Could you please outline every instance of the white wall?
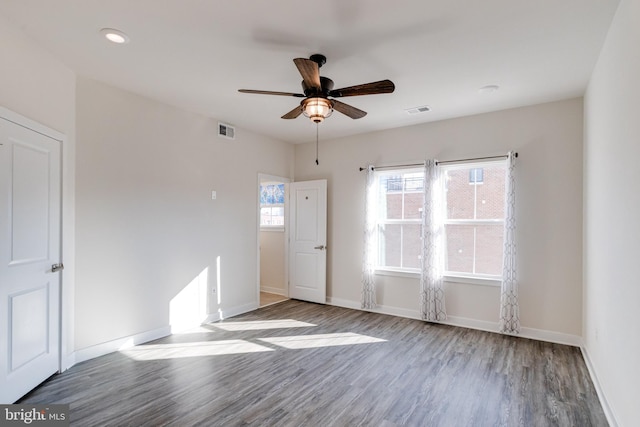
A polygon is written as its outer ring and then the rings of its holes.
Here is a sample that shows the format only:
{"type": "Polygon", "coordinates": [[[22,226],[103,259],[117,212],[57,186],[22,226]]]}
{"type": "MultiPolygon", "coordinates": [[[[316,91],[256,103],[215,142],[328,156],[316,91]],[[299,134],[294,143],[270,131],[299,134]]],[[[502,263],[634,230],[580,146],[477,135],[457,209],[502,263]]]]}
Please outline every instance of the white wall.
{"type": "Polygon", "coordinates": [[[249,310],[258,306],[257,259],[257,227],[258,171],[281,176],[292,176],[293,149],[291,145],[237,129],[236,140],[217,138],[215,120],[180,110],[91,80],[79,78],[77,87],[78,135],[77,166],[77,251],[76,348],[81,349],[120,338],[163,328],[169,325],[171,301],[190,284],[204,285],[209,313],[249,310]],[[219,286],[220,305],[210,290],[219,286]],[[211,190],[217,191],[217,200],[211,200],[211,190]],[[220,257],[220,272],[216,269],[220,257]]]}
{"type": "MultiPolygon", "coordinates": [[[[333,303],[359,306],[362,250],[364,175],[357,169],[369,162],[379,165],[419,162],[426,158],[452,159],[501,154],[514,149],[520,153],[517,164],[517,208],[521,322],[524,327],[553,332],[574,342],[582,332],[582,155],[583,123],[582,98],[360,135],[337,140],[320,142],[320,165],[315,167],[315,144],[296,145],[295,181],[324,178],[328,179],[328,293],[333,303]]],[[[491,328],[497,327],[499,308],[499,287],[449,283],[446,287],[446,301],[448,313],[456,322],[491,328]]],[[[386,311],[408,315],[418,315],[419,282],[416,278],[378,277],[378,301],[386,311]]]]}
{"type": "Polygon", "coordinates": [[[621,426],[637,425],[640,414],[638,403],[638,385],[640,381],[640,323],[637,316],[640,302],[640,283],[638,265],[640,258],[640,193],[637,188],[640,181],[640,80],[640,57],[638,49],[640,45],[640,0],[623,0],[614,19],[588,88],[585,100],[584,225],[585,242],[584,257],[584,338],[586,351],[611,411],[621,426]]]}
{"type": "Polygon", "coordinates": [[[288,294],[285,288],[285,233],[282,231],[260,231],[260,283],[262,291],[284,295],[288,294]]]}
{"type": "Polygon", "coordinates": [[[71,362],[65,359],[73,350],[73,305],[66,304],[73,301],[74,273],[74,209],[75,125],[75,73],[35,44],[10,22],[0,15],[0,56],[2,63],[0,67],[0,105],[66,135],[66,139],[62,149],[63,167],[62,171],[63,223],[62,260],[66,267],[62,276],[63,308],[63,333],[62,350],[64,358],[63,364],[66,368],[71,362]]]}

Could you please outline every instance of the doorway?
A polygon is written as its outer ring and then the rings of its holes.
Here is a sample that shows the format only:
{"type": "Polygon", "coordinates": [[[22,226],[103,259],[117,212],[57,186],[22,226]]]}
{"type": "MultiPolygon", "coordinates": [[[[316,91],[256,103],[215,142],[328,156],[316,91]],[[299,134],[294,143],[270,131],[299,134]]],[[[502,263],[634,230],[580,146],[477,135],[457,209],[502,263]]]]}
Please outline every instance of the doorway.
{"type": "Polygon", "coordinates": [[[257,240],[258,244],[257,261],[258,302],[260,307],[270,305],[287,300],[289,296],[288,285],[288,195],[290,179],[283,177],[265,174],[258,174],[258,232],[257,240]]]}
{"type": "Polygon", "coordinates": [[[4,109],[0,108],[0,317],[0,346],[3,350],[0,355],[0,404],[13,403],[60,369],[61,287],[61,177],[61,147],[64,136],[37,123],[4,109]]]}

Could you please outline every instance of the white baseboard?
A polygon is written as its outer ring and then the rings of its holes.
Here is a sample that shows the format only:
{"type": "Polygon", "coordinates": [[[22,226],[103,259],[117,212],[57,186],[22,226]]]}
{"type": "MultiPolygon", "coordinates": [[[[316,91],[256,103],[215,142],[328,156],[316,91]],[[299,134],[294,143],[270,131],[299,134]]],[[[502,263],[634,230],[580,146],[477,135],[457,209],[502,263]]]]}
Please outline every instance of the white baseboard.
{"type": "Polygon", "coordinates": [[[549,342],[579,347],[583,346],[583,341],[582,337],[575,335],[552,331],[545,330],[541,330],[533,328],[521,327],[521,332],[519,336],[536,340],[549,342]]]}
{"type": "Polygon", "coordinates": [[[584,360],[595,388],[602,407],[608,422],[611,427],[618,427],[618,423],[604,393],[597,376],[596,371],[588,352],[584,344],[581,348],[584,360]]]}
{"type": "MultiPolygon", "coordinates": [[[[157,329],[126,337],[121,338],[91,346],[77,351],[65,357],[64,364],[64,370],[68,369],[76,364],[117,351],[121,350],[171,335],[172,331],[170,326],[166,326],[157,329]]],[[[222,309],[215,313],[210,314],[202,323],[206,323],[213,322],[224,319],[255,310],[260,307],[258,303],[254,302],[240,306],[222,309]]]]}
{"type": "Polygon", "coordinates": [[[67,370],[76,364],[76,352],[72,352],[72,353],[65,355],[62,356],[60,367],[60,372],[63,372],[67,370]]]}
{"type": "Polygon", "coordinates": [[[286,294],[286,290],[283,288],[267,286],[260,285],[260,291],[263,292],[280,295],[284,296],[288,296],[286,294]]]}
{"type": "Polygon", "coordinates": [[[224,308],[218,309],[218,311],[209,315],[202,323],[207,323],[216,322],[231,317],[246,313],[255,310],[259,308],[259,303],[255,302],[251,302],[253,303],[245,304],[240,306],[228,308],[224,308]]]}
{"type": "Polygon", "coordinates": [[[78,363],[111,353],[117,351],[132,347],[146,342],[165,337],[171,334],[171,330],[170,326],[167,326],[127,337],[125,337],[102,343],[79,350],[74,353],[74,364],[78,363]]]}
{"type": "MultiPolygon", "coordinates": [[[[376,309],[368,310],[362,310],[360,302],[336,298],[328,297],[327,304],[353,309],[414,319],[421,320],[421,315],[419,310],[411,310],[397,307],[380,305],[376,309]]],[[[533,339],[537,340],[580,347],[582,344],[582,338],[578,336],[574,335],[551,331],[541,330],[532,328],[522,327],[519,337],[533,339]]],[[[449,315],[446,321],[440,323],[448,325],[498,333],[499,329],[499,321],[492,322],[449,315]]]]}
{"type": "Polygon", "coordinates": [[[461,327],[495,333],[498,333],[499,329],[499,323],[497,322],[486,321],[462,317],[457,316],[447,315],[447,320],[440,323],[452,326],[461,327]]]}
{"type": "Polygon", "coordinates": [[[327,297],[327,304],[347,308],[370,312],[414,319],[420,320],[420,314],[418,310],[411,310],[390,306],[386,306],[380,305],[374,309],[361,309],[361,302],[331,297],[327,297]]]}

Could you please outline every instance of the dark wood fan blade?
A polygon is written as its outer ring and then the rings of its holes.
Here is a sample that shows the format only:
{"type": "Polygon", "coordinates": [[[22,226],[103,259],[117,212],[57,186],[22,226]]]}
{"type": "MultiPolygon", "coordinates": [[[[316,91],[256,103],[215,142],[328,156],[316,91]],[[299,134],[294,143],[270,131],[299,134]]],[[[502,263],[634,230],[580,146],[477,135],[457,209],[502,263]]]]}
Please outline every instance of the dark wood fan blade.
{"type": "Polygon", "coordinates": [[[354,96],[378,94],[392,93],[395,89],[395,86],[393,82],[389,80],[380,81],[347,87],[330,91],[329,95],[333,97],[341,97],[354,96]]]}
{"type": "Polygon", "coordinates": [[[302,115],[302,107],[299,105],[293,109],[289,112],[282,116],[280,117],[283,119],[293,119],[297,118],[301,113],[302,115]]]}
{"type": "Polygon", "coordinates": [[[319,68],[317,63],[309,59],[303,58],[295,58],[294,62],[304,80],[305,84],[310,88],[321,89],[320,77],[319,72],[319,68]]]}
{"type": "Polygon", "coordinates": [[[237,90],[242,93],[257,94],[275,95],[282,96],[290,96],[304,98],[305,96],[304,94],[300,94],[287,92],[269,91],[258,90],[242,89],[237,90]]]}
{"type": "Polygon", "coordinates": [[[358,119],[363,117],[367,115],[365,111],[358,109],[352,106],[337,100],[331,100],[334,109],[344,114],[353,119],[358,119]]]}

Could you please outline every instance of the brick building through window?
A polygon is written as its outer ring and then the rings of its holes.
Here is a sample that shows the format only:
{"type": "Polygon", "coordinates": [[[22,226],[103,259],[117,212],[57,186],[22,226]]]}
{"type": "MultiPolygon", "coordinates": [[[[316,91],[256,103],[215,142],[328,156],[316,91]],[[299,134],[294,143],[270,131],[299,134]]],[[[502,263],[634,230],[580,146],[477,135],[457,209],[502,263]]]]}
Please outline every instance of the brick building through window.
{"type": "MultiPolygon", "coordinates": [[[[497,162],[475,163],[441,166],[443,190],[443,205],[445,221],[445,269],[447,275],[493,278],[500,276],[502,268],[505,179],[505,161],[497,162]]],[[[417,271],[420,267],[421,245],[421,220],[423,203],[424,178],[422,169],[399,169],[376,172],[378,193],[378,268],[384,270],[417,271]]]]}
{"type": "Polygon", "coordinates": [[[445,270],[450,273],[477,276],[500,276],[502,269],[503,239],[504,229],[505,181],[506,171],[504,162],[494,162],[481,165],[460,165],[443,167],[446,204],[445,227],[446,243],[445,270]]]}

